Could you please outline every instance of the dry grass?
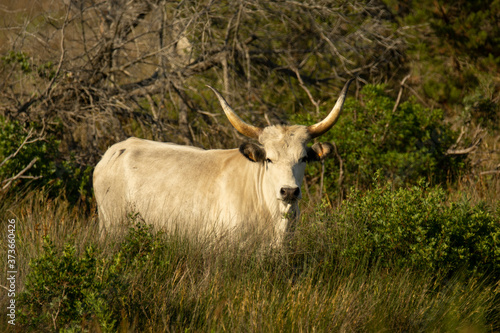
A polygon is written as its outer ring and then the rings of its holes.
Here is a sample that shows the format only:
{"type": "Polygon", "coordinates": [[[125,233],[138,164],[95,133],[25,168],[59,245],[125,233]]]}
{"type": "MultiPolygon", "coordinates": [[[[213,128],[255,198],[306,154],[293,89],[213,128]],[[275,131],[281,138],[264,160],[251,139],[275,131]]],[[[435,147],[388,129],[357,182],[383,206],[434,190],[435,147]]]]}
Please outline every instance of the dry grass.
{"type": "MultiPolygon", "coordinates": [[[[399,332],[446,331],[483,332],[494,331],[493,324],[498,324],[498,318],[492,320],[490,311],[500,286],[482,284],[476,280],[458,276],[445,280],[423,270],[378,267],[361,262],[345,264],[324,262],[324,256],[316,255],[314,247],[294,246],[280,250],[269,248],[264,244],[247,247],[229,242],[186,241],[181,235],[150,233],[130,235],[125,237],[101,239],[98,234],[94,216],[85,217],[77,208],[73,208],[63,199],[49,199],[41,191],[3,200],[1,219],[15,218],[18,226],[17,241],[19,269],[18,292],[22,291],[29,268],[28,263],[42,254],[42,236],[49,236],[60,250],[67,243],[74,245],[81,256],[88,244],[96,244],[99,250],[98,259],[103,273],[113,267],[119,267],[120,278],[103,282],[115,286],[105,290],[107,305],[105,312],[115,320],[115,329],[122,331],[206,331],[293,332],[316,331],[345,332],[399,332]],[[140,256],[130,254],[133,248],[144,245],[140,256]],[[119,257],[122,264],[115,266],[119,257]]],[[[101,313],[81,322],[77,321],[76,329],[104,328],[107,322],[101,313]]],[[[300,236],[311,239],[314,235],[302,228],[300,236]]],[[[0,304],[4,309],[8,298],[2,293],[0,304]]],[[[5,246],[1,247],[0,256],[5,257],[5,246]]],[[[7,324],[2,320],[0,327],[5,328],[7,324]]]]}

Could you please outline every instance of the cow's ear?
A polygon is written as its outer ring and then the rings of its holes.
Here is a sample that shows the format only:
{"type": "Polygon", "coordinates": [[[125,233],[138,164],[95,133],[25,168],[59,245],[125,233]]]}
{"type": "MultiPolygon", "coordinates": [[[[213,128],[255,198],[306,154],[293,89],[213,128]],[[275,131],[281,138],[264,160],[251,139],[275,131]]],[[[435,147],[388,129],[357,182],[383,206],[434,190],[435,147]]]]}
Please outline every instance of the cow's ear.
{"type": "Polygon", "coordinates": [[[239,150],[245,157],[254,162],[264,162],[266,158],[266,154],[265,150],[261,147],[255,144],[246,142],[240,145],[239,150]]]}
{"type": "Polygon", "coordinates": [[[334,150],[334,149],[333,145],[327,142],[322,142],[324,143],[315,143],[312,147],[308,148],[307,153],[307,157],[308,161],[321,161],[328,157],[334,150]]]}

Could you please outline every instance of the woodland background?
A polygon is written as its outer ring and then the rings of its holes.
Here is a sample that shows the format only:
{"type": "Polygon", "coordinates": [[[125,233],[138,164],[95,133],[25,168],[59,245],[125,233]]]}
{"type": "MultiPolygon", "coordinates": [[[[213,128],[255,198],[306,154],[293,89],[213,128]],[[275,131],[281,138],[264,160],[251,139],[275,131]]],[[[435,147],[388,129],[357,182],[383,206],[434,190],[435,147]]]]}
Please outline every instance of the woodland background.
{"type": "MultiPolygon", "coordinates": [[[[20,274],[19,318],[24,328],[49,331],[206,330],[293,331],[318,329],[340,331],[492,331],[499,329],[500,203],[500,1],[383,0],[265,1],[67,0],[3,1],[0,5],[0,219],[17,219],[20,274]],[[304,187],[303,216],[296,241],[278,254],[269,249],[264,257],[258,248],[235,248],[230,243],[215,249],[206,244],[185,243],[181,236],[165,235],[139,221],[125,238],[103,241],[97,236],[96,211],[91,182],[92,169],[109,146],[130,136],[210,148],[236,148],[245,139],[230,126],[208,84],[219,89],[243,120],[261,126],[272,124],[311,124],[323,118],[333,106],[345,81],[356,77],[338,124],[320,139],[334,143],[336,155],[326,162],[323,176],[320,165],[308,165],[304,187]]],[[[8,298],[1,294],[2,310],[8,298]]]]}

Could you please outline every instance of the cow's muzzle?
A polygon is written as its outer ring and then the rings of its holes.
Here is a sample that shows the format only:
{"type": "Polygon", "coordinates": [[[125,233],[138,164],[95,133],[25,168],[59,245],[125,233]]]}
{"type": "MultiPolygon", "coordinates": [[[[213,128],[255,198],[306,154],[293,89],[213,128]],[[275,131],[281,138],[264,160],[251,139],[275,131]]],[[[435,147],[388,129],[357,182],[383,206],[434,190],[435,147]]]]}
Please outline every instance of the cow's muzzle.
{"type": "Polygon", "coordinates": [[[282,187],[280,190],[280,195],[282,200],[288,202],[292,202],[296,201],[301,198],[301,191],[299,187],[282,187]]]}

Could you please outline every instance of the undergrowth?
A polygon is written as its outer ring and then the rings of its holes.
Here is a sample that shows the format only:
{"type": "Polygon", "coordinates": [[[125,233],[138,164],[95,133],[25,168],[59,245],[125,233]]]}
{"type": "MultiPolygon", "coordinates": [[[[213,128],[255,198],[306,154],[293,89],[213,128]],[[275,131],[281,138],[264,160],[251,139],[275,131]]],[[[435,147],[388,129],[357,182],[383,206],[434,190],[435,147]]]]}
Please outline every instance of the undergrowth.
{"type": "MultiPolygon", "coordinates": [[[[391,190],[389,185],[377,185],[373,190],[362,193],[353,191],[337,212],[321,205],[313,215],[303,216],[292,241],[280,249],[272,248],[264,240],[240,244],[226,240],[190,240],[181,233],[165,233],[139,221],[124,235],[100,238],[93,223],[86,227],[95,232],[93,236],[77,237],[85,227],[84,221],[68,226],[63,237],[59,229],[49,229],[26,256],[29,261],[18,302],[18,324],[26,331],[92,332],[139,331],[254,331],[258,332],[307,331],[379,331],[404,332],[473,330],[481,333],[500,329],[499,294],[498,212],[484,204],[474,205],[465,200],[450,203],[444,191],[421,183],[407,189],[391,190]]],[[[25,230],[18,234],[18,243],[29,235],[25,230]]],[[[20,224],[29,221],[19,217],[20,224]]]]}

